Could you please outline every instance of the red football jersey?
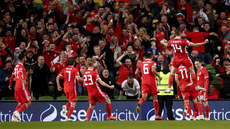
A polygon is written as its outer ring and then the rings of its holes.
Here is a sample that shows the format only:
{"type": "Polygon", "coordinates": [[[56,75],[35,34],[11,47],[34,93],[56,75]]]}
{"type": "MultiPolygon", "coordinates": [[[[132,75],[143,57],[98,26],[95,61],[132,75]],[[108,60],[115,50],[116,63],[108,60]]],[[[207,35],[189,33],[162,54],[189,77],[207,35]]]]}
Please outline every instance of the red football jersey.
{"type": "Polygon", "coordinates": [[[45,50],[43,54],[45,61],[45,62],[48,66],[50,69],[51,63],[50,62],[54,60],[57,56],[59,56],[60,53],[58,51],[54,51],[46,50],[46,52],[45,50]]]}
{"type": "MultiPolygon", "coordinates": [[[[23,85],[23,81],[26,80],[26,71],[22,63],[18,63],[15,67],[12,74],[13,76],[14,77],[15,77],[16,84],[15,85],[15,90],[24,89],[25,89],[25,85],[23,85]]],[[[10,82],[10,86],[12,83],[13,82],[10,82]]]]}
{"type": "Polygon", "coordinates": [[[64,78],[64,91],[67,92],[76,92],[76,78],[79,77],[79,73],[77,69],[72,66],[69,66],[65,68],[59,73],[59,77],[60,76],[64,78]]]}
{"type": "Polygon", "coordinates": [[[156,84],[156,77],[154,73],[152,71],[152,67],[156,68],[156,64],[157,66],[156,62],[153,61],[149,59],[147,59],[143,61],[139,64],[139,69],[141,70],[142,80],[142,85],[145,84],[151,84],[149,85],[153,84],[156,84]]]}
{"type": "Polygon", "coordinates": [[[97,82],[98,79],[100,79],[100,77],[97,72],[89,69],[88,68],[84,74],[84,84],[83,82],[84,88],[85,86],[87,90],[89,95],[94,94],[98,93],[96,92],[100,92],[102,91],[100,87],[97,82]]]}
{"type": "MultiPolygon", "coordinates": [[[[208,78],[209,78],[209,74],[206,68],[202,67],[202,68],[197,70],[197,85],[203,88],[205,88],[206,83],[205,79],[208,78]]],[[[206,90],[208,90],[207,88],[206,90]]]]}
{"type": "Polygon", "coordinates": [[[173,48],[174,56],[188,56],[187,52],[188,53],[186,49],[187,48],[185,47],[190,45],[190,41],[186,39],[176,38],[172,39],[168,41],[168,46],[171,46],[173,48]]]}
{"type": "Polygon", "coordinates": [[[129,73],[133,74],[133,65],[129,68],[126,67],[125,64],[121,63],[123,64],[119,67],[119,76],[117,82],[120,86],[121,85],[123,81],[127,79],[129,73]]]}
{"type": "Polygon", "coordinates": [[[187,86],[187,84],[191,83],[190,77],[190,73],[185,66],[180,66],[177,71],[175,75],[176,76],[178,76],[178,80],[180,81],[181,86],[181,90],[184,91],[186,90],[187,86]]]}
{"type": "Polygon", "coordinates": [[[55,74],[58,75],[61,71],[63,68],[67,67],[67,64],[66,63],[62,63],[58,62],[53,65],[53,66],[55,69],[55,74]]]}

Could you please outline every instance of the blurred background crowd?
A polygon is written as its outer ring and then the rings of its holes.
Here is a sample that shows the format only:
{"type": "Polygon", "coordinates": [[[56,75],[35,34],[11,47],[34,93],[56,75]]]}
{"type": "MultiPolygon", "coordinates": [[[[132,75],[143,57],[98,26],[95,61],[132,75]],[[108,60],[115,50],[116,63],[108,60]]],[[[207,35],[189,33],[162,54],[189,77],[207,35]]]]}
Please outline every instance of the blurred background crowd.
{"type": "MultiPolygon", "coordinates": [[[[122,95],[125,95],[127,99],[136,99],[140,98],[141,79],[135,78],[134,73],[139,64],[144,58],[144,53],[151,51],[154,55],[154,59],[157,63],[157,71],[165,74],[169,73],[169,64],[173,55],[172,49],[163,47],[159,41],[163,39],[168,40],[174,38],[174,30],[179,27],[184,37],[195,43],[202,42],[206,39],[209,39],[209,44],[196,48],[188,47],[188,52],[192,61],[198,59],[202,61],[203,66],[207,68],[209,72],[210,81],[209,92],[208,94],[210,99],[230,98],[230,4],[230,0],[41,0],[0,0],[0,68],[0,99],[7,99],[7,97],[13,96],[13,92],[8,89],[9,82],[14,66],[19,62],[17,58],[21,52],[26,53],[27,60],[24,65],[27,71],[27,79],[28,87],[34,99],[38,100],[42,96],[50,96],[55,100],[60,96],[65,95],[61,92],[58,92],[55,79],[58,74],[66,65],[67,57],[75,57],[75,67],[79,70],[81,77],[86,69],[85,62],[88,56],[92,56],[95,60],[95,65],[102,79],[107,83],[117,87],[113,90],[102,87],[102,90],[106,92],[111,99],[122,99],[122,95]]],[[[78,96],[86,96],[86,90],[80,81],[77,86],[78,96]]],[[[176,88],[174,88],[174,94],[176,94],[176,88]]]]}

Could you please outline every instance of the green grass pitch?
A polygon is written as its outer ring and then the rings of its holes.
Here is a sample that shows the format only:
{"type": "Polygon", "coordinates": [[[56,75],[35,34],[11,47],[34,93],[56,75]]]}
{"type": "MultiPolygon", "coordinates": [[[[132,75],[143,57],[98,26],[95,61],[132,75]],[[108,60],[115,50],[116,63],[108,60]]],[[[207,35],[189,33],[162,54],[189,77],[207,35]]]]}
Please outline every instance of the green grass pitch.
{"type": "Polygon", "coordinates": [[[3,129],[230,129],[230,121],[92,121],[90,122],[26,122],[14,123],[12,122],[0,123],[0,128],[3,129]]]}

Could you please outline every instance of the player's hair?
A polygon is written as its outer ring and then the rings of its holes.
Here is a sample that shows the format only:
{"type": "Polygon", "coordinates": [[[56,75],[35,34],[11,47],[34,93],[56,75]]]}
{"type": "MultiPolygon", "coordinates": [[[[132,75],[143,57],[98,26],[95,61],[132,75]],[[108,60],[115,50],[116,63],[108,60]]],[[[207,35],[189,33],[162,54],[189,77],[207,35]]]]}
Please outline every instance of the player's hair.
{"type": "Polygon", "coordinates": [[[151,59],[153,55],[153,53],[151,52],[147,52],[146,54],[145,52],[145,56],[147,59],[151,59]]]}
{"type": "Polygon", "coordinates": [[[202,62],[202,61],[198,59],[196,59],[195,62],[203,63],[202,62]]]}
{"type": "Polygon", "coordinates": [[[19,54],[18,59],[21,61],[24,59],[25,55],[26,54],[22,52],[22,53],[19,54]]]}
{"type": "Polygon", "coordinates": [[[87,60],[87,63],[88,67],[92,67],[94,63],[93,59],[91,58],[87,60]]]}
{"type": "Polygon", "coordinates": [[[74,64],[75,60],[74,57],[69,57],[67,62],[67,66],[68,64],[69,66],[74,64]]]}
{"type": "Polygon", "coordinates": [[[127,79],[132,79],[133,78],[133,74],[131,73],[129,73],[127,79]]]}
{"type": "Polygon", "coordinates": [[[65,45],[65,47],[69,45],[73,45],[71,43],[67,42],[65,45]]]}
{"type": "Polygon", "coordinates": [[[181,32],[178,28],[175,30],[175,35],[178,36],[182,33],[181,32]]]}

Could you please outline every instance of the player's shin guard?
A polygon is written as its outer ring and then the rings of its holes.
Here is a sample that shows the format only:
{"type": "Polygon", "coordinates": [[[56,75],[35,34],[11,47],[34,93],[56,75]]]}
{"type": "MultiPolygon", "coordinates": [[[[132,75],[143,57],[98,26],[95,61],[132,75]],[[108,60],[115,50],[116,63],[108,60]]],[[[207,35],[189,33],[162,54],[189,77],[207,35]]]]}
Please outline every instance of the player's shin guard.
{"type": "Polygon", "coordinates": [[[188,110],[189,116],[192,116],[191,108],[191,104],[189,102],[188,110]]]}
{"type": "Polygon", "coordinates": [[[191,74],[191,76],[192,80],[196,87],[197,85],[197,80],[196,73],[195,72],[191,74]]]}
{"type": "Polygon", "coordinates": [[[209,118],[209,105],[207,105],[203,108],[205,108],[205,118],[209,118]]]}
{"type": "Polygon", "coordinates": [[[171,88],[172,85],[174,80],[174,75],[172,74],[170,74],[169,79],[168,88],[171,88]]]}
{"type": "Polygon", "coordinates": [[[88,108],[87,112],[86,119],[89,119],[92,111],[93,109],[92,108],[88,108]]]}
{"type": "Polygon", "coordinates": [[[66,102],[66,107],[69,108],[71,104],[69,101],[67,104],[66,102]]]}
{"type": "Polygon", "coordinates": [[[29,107],[29,104],[27,103],[23,103],[21,107],[17,110],[15,110],[19,112],[19,113],[29,107]]]}
{"type": "Polygon", "coordinates": [[[158,115],[159,109],[159,105],[158,100],[153,100],[153,105],[155,109],[155,116],[160,116],[158,115]]]}
{"type": "Polygon", "coordinates": [[[199,102],[198,105],[198,111],[199,115],[203,115],[203,107],[201,102],[199,102]]]}
{"type": "Polygon", "coordinates": [[[110,117],[111,115],[111,104],[107,104],[106,107],[107,113],[107,117],[110,117]]]}
{"type": "Polygon", "coordinates": [[[140,98],[139,102],[141,106],[146,100],[144,99],[146,98],[141,97],[143,98],[140,98]]]}
{"type": "Polygon", "coordinates": [[[15,110],[16,111],[23,105],[20,103],[19,102],[15,110]]]}

